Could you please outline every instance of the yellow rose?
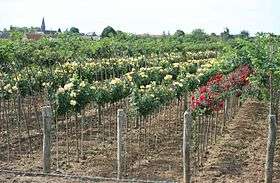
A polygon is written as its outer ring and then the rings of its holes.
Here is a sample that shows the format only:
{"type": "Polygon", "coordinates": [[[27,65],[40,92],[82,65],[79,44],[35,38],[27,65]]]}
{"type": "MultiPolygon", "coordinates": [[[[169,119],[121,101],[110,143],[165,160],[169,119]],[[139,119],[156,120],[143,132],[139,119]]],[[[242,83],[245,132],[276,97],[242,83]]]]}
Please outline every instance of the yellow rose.
{"type": "Polygon", "coordinates": [[[75,106],[77,103],[75,100],[70,100],[70,105],[75,106]]]}
{"type": "Polygon", "coordinates": [[[171,80],[172,79],[172,75],[166,75],[164,78],[164,80],[171,80]]]}

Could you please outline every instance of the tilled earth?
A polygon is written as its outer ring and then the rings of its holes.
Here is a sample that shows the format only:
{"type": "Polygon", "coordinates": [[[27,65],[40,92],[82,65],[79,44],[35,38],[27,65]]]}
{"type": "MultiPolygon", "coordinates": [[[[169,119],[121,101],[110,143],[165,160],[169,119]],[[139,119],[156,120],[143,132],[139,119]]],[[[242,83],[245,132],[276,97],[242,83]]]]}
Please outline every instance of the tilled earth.
{"type": "MultiPolygon", "coordinates": [[[[267,107],[265,104],[255,101],[251,101],[247,100],[232,121],[230,121],[225,135],[219,139],[218,143],[209,150],[209,156],[203,168],[200,169],[198,175],[194,178],[194,182],[211,183],[259,183],[264,182],[264,171],[266,148],[266,140],[268,128],[267,115],[267,107]]],[[[274,176],[273,183],[280,183],[280,170],[279,141],[278,139],[274,168],[274,176]]]]}
{"type": "MultiPolygon", "coordinates": [[[[253,100],[247,100],[242,106],[237,113],[234,119],[228,122],[227,128],[223,136],[218,138],[218,142],[209,149],[207,160],[199,170],[196,176],[195,175],[191,181],[201,183],[259,183],[264,182],[264,166],[266,150],[266,141],[268,125],[267,120],[267,105],[253,100]]],[[[92,180],[56,177],[48,176],[30,176],[7,173],[0,172],[0,182],[37,183],[45,183],[49,182],[60,183],[97,182],[108,183],[117,181],[109,180],[92,180]]],[[[181,180],[180,167],[174,168],[179,165],[181,156],[173,154],[173,152],[180,153],[177,148],[181,145],[181,141],[170,141],[168,146],[175,147],[176,151],[172,148],[166,149],[165,156],[161,156],[170,162],[175,162],[175,164],[167,168],[166,175],[160,175],[163,177],[170,177],[169,173],[181,180]]],[[[274,168],[274,174],[273,183],[280,183],[280,146],[278,138],[274,168]]],[[[166,129],[173,130],[164,125],[158,128],[154,128],[160,135],[162,130],[166,133],[166,129]]],[[[140,163],[150,163],[151,161],[139,162],[140,163]]],[[[175,128],[181,128],[181,126],[174,125],[175,128]]],[[[158,120],[161,125],[163,121],[158,120]]],[[[149,172],[150,169],[147,170],[142,172],[149,172]]],[[[172,118],[170,118],[170,122],[172,122],[172,118]]],[[[278,134],[280,135],[280,130],[278,134]]]]}

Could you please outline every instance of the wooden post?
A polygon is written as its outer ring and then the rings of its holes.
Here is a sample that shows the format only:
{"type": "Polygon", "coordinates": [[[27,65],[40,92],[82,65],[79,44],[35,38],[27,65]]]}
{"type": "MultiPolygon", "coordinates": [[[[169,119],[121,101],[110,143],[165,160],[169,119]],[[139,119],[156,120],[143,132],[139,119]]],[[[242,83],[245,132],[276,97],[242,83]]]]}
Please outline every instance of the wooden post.
{"type": "Polygon", "coordinates": [[[184,110],[187,110],[188,108],[188,101],[189,103],[188,98],[188,93],[185,93],[184,96],[184,110]]]}
{"type": "Polygon", "coordinates": [[[187,111],[185,111],[184,116],[183,142],[183,182],[186,183],[191,183],[191,170],[190,165],[191,165],[190,161],[191,151],[191,137],[192,119],[191,112],[187,111]]]}
{"type": "Polygon", "coordinates": [[[98,104],[98,122],[99,128],[102,123],[101,121],[101,117],[102,113],[101,115],[102,109],[102,108],[100,104],[98,104]]]}
{"type": "Polygon", "coordinates": [[[81,114],[81,137],[80,148],[81,156],[84,161],[85,157],[85,156],[83,148],[84,134],[85,119],[85,111],[82,111],[81,114]]]}
{"type": "Polygon", "coordinates": [[[224,112],[223,123],[221,129],[221,133],[222,135],[225,128],[226,124],[227,119],[228,121],[229,113],[229,98],[227,97],[224,102],[224,112]]]}
{"type": "Polygon", "coordinates": [[[125,113],[123,109],[118,109],[117,114],[117,159],[118,165],[117,178],[120,179],[122,178],[122,174],[123,174],[122,170],[123,164],[122,163],[123,144],[122,134],[123,130],[123,125],[125,122],[125,113]]]}
{"type": "Polygon", "coordinates": [[[41,108],[42,110],[43,128],[43,171],[44,173],[48,173],[50,172],[51,156],[50,158],[51,153],[50,148],[51,150],[50,144],[51,146],[51,124],[52,116],[51,107],[49,106],[45,106],[41,108]]]}
{"type": "Polygon", "coordinates": [[[215,117],[214,131],[214,141],[215,145],[217,141],[217,132],[218,126],[216,125],[218,125],[219,111],[217,111],[215,117]]]}
{"type": "Polygon", "coordinates": [[[276,136],[277,130],[276,119],[276,115],[271,115],[270,113],[269,118],[269,129],[267,143],[266,161],[265,168],[265,183],[272,183],[273,171],[273,165],[275,150],[276,136]]]}

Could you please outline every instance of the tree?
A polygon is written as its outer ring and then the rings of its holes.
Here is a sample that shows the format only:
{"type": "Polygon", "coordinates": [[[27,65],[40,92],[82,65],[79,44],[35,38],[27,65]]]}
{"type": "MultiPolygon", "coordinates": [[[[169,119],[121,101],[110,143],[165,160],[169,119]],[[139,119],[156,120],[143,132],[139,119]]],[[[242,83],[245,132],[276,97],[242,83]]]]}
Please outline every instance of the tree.
{"type": "Polygon", "coordinates": [[[211,37],[216,37],[218,35],[215,33],[211,33],[211,35],[210,33],[211,37]]]}
{"type": "Polygon", "coordinates": [[[75,33],[79,33],[79,29],[75,27],[71,27],[70,30],[70,32],[75,33]]]}
{"type": "Polygon", "coordinates": [[[184,31],[180,30],[176,30],[175,34],[173,35],[176,36],[180,37],[185,35],[184,31]]]}
{"type": "Polygon", "coordinates": [[[116,36],[121,39],[126,40],[130,40],[131,36],[130,34],[119,30],[116,31],[116,36]]]}
{"type": "Polygon", "coordinates": [[[19,31],[11,31],[10,36],[12,40],[20,40],[24,37],[24,33],[19,31]]]}
{"type": "Polygon", "coordinates": [[[250,36],[248,31],[244,30],[243,29],[240,33],[240,37],[244,38],[248,38],[250,36]]]}
{"type": "Polygon", "coordinates": [[[62,32],[60,28],[59,27],[58,31],[60,34],[62,32]]]}
{"type": "Polygon", "coordinates": [[[201,40],[206,38],[207,36],[207,35],[204,31],[203,29],[194,29],[191,34],[195,39],[201,40]]]}
{"type": "Polygon", "coordinates": [[[101,34],[101,38],[110,37],[117,35],[117,32],[110,26],[108,26],[104,28],[101,34]]]}
{"type": "Polygon", "coordinates": [[[231,38],[232,38],[232,34],[231,36],[230,33],[229,28],[226,27],[224,31],[221,33],[221,37],[225,40],[227,40],[231,38]]]}

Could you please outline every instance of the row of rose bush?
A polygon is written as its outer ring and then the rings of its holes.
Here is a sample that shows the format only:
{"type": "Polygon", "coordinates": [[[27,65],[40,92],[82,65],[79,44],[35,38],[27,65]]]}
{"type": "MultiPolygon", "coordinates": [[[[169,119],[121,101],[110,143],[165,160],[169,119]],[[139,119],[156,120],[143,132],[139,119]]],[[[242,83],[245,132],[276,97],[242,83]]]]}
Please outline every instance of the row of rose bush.
{"type": "MultiPolygon", "coordinates": [[[[54,97],[56,101],[57,110],[59,114],[63,114],[67,112],[74,111],[79,112],[89,103],[93,102],[99,105],[103,105],[107,103],[112,103],[118,101],[131,95],[131,102],[136,112],[145,115],[149,114],[161,106],[166,104],[175,98],[180,98],[186,91],[193,91],[204,83],[208,86],[219,88],[219,83],[222,79],[221,74],[216,74],[221,68],[223,61],[215,59],[208,60],[195,60],[181,63],[163,62],[163,67],[151,67],[145,68],[143,67],[138,70],[133,70],[125,74],[121,79],[119,78],[109,79],[101,82],[99,81],[90,82],[80,77],[76,73],[69,78],[66,77],[64,83],[59,83],[60,79],[55,79],[51,78],[53,83],[58,82],[54,97]]],[[[209,99],[217,94],[213,91],[206,95],[206,87],[202,86],[203,87],[199,90],[204,92],[204,95],[199,96],[200,101],[195,104],[197,109],[203,109],[202,100],[205,100],[207,95],[209,99]]],[[[25,87],[24,83],[17,83],[17,85],[8,84],[4,86],[4,89],[9,92],[18,90],[18,86],[25,87]]],[[[53,92],[53,84],[43,82],[43,79],[37,78],[36,82],[41,81],[43,86],[52,92],[53,92]]],[[[229,78],[234,81],[236,77],[233,75],[229,75],[229,78]]],[[[247,78],[243,76],[241,78],[247,78]]]]}
{"type": "MultiPolygon", "coordinates": [[[[94,81],[93,76],[86,77],[81,77],[80,73],[84,73],[85,65],[74,64],[64,65],[65,69],[61,69],[60,72],[47,70],[38,70],[36,79],[31,77],[34,72],[29,70],[25,77],[18,75],[13,78],[15,84],[4,84],[2,88],[9,93],[27,91],[34,91],[41,92],[43,88],[47,88],[51,92],[51,97],[55,99],[58,113],[63,114],[67,112],[74,111],[79,112],[89,103],[93,102],[101,105],[118,101],[131,95],[131,102],[135,110],[142,115],[146,115],[153,112],[154,110],[167,103],[172,99],[181,97],[185,92],[194,90],[209,80],[210,76],[220,71],[223,61],[216,59],[186,61],[173,63],[175,61],[182,61],[182,58],[175,55],[172,59],[163,59],[155,64],[155,60],[150,61],[151,65],[156,64],[161,66],[144,67],[133,69],[120,78],[109,79],[102,81],[94,81]],[[20,78],[25,78],[24,81],[20,78]]],[[[24,94],[33,94],[27,92],[24,94]]]]}
{"type": "Polygon", "coordinates": [[[242,92],[243,92],[243,88],[249,85],[249,77],[252,72],[252,70],[248,64],[246,64],[238,67],[232,72],[227,75],[223,75],[222,73],[218,73],[213,76],[208,80],[206,84],[200,87],[192,94],[190,103],[191,109],[194,113],[209,113],[223,109],[224,103],[225,98],[229,95],[236,95],[237,97],[241,96],[242,92]]]}
{"type": "Polygon", "coordinates": [[[4,97],[6,98],[18,93],[24,96],[29,95],[36,93],[42,92],[46,85],[51,87],[55,91],[60,86],[65,85],[68,80],[73,77],[78,75],[80,79],[90,82],[98,81],[102,81],[107,79],[116,77],[120,77],[126,73],[133,70],[138,70],[143,67],[153,67],[157,66],[167,68],[173,63],[184,62],[195,62],[192,60],[186,60],[183,54],[168,53],[160,56],[154,54],[150,57],[145,57],[143,56],[135,58],[104,59],[100,60],[99,62],[95,62],[89,61],[81,63],[76,62],[66,63],[62,65],[59,65],[54,68],[44,68],[36,66],[28,67],[14,73],[4,73],[0,74],[0,97],[4,97]]]}
{"type": "Polygon", "coordinates": [[[194,88],[197,82],[195,79],[196,74],[200,75],[212,66],[213,63],[217,62],[216,58],[215,59],[205,60],[182,63],[174,63],[165,68],[163,67],[158,67],[142,68],[138,70],[134,70],[126,74],[121,78],[117,78],[106,80],[102,82],[98,81],[91,83],[82,79],[77,76],[70,79],[66,84],[59,87],[56,93],[57,109],[60,114],[62,114],[68,111],[80,111],[89,103],[93,102],[99,105],[116,102],[131,95],[131,102],[133,105],[135,110],[143,115],[150,113],[155,109],[169,101],[168,98],[180,97],[184,91],[186,91],[191,82],[194,88]]]}

